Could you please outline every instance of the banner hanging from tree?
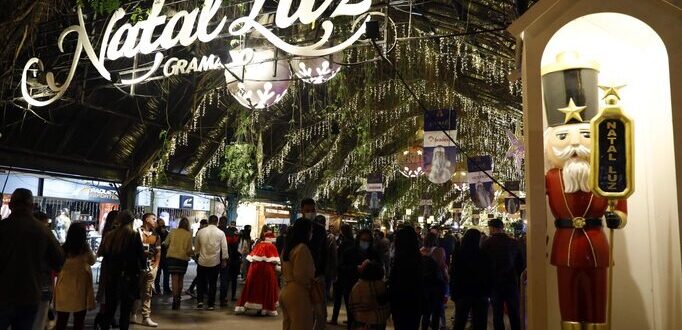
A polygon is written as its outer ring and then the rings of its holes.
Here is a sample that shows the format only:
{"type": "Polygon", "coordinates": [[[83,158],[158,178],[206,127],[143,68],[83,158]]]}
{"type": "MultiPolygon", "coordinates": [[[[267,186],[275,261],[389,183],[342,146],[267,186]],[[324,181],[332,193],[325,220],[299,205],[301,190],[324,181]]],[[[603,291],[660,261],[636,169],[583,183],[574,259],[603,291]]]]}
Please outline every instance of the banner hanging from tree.
{"type": "Polygon", "coordinates": [[[365,198],[366,203],[371,210],[376,210],[381,209],[382,205],[383,195],[383,177],[381,173],[373,173],[367,176],[367,192],[365,198]]]}
{"type": "Polygon", "coordinates": [[[447,135],[449,135],[455,141],[457,136],[456,123],[456,111],[451,109],[441,109],[425,112],[424,125],[423,155],[425,172],[431,182],[438,184],[444,183],[450,180],[455,170],[456,164],[457,148],[447,135]]]}
{"type": "Polygon", "coordinates": [[[477,157],[472,157],[467,160],[468,170],[469,171],[468,178],[472,200],[477,207],[482,208],[487,208],[492,205],[494,198],[493,181],[486,173],[492,176],[493,165],[491,156],[475,156],[477,157]]]}

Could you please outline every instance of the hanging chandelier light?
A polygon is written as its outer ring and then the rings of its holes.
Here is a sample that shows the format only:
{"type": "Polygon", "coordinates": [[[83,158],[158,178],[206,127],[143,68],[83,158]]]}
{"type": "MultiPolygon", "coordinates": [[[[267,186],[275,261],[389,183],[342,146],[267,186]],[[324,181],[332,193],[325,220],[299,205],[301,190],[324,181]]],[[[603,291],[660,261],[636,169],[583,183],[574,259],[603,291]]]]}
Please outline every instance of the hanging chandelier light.
{"type": "Polygon", "coordinates": [[[298,78],[307,83],[314,84],[323,84],[330,80],[341,70],[341,66],[338,64],[342,59],[341,53],[334,53],[333,55],[321,57],[298,57],[290,60],[292,70],[298,78]]]}
{"type": "Polygon", "coordinates": [[[291,72],[286,61],[278,60],[273,49],[246,49],[242,51],[231,51],[232,58],[238,58],[243,61],[243,66],[228,68],[225,71],[226,82],[229,93],[241,104],[246,107],[256,109],[263,109],[273,105],[282,100],[286,93],[291,81],[291,72]]]}
{"type": "Polygon", "coordinates": [[[398,171],[406,177],[414,178],[424,174],[423,167],[423,148],[419,146],[412,146],[400,153],[398,155],[397,159],[398,171]]]}
{"type": "Polygon", "coordinates": [[[462,191],[468,190],[469,186],[468,179],[468,173],[462,163],[458,163],[454,172],[451,180],[455,189],[462,191]]]}

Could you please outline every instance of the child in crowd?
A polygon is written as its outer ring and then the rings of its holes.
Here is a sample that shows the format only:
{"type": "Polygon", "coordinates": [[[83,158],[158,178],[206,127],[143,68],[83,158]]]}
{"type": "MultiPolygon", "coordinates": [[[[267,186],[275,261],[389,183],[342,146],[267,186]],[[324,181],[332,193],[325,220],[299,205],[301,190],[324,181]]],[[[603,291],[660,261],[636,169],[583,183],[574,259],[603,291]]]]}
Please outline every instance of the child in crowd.
{"type": "Polygon", "coordinates": [[[353,329],[366,330],[384,330],[386,327],[386,322],[390,315],[390,306],[388,300],[386,285],[383,281],[384,273],[383,268],[378,263],[365,260],[359,267],[360,278],[351,291],[350,301],[351,309],[354,319],[353,329]]]}

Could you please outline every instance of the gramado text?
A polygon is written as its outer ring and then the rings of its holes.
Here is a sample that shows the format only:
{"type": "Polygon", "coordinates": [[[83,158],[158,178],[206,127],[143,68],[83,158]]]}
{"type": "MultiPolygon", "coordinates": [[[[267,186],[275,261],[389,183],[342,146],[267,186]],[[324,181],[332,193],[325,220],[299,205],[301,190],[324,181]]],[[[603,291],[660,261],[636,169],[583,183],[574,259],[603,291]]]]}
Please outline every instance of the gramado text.
{"type": "MultiPolygon", "coordinates": [[[[118,24],[126,15],[125,9],[120,8],[113,13],[105,29],[99,54],[95,52],[87,32],[81,8],[77,11],[79,24],[68,27],[60,34],[57,45],[63,53],[63,42],[66,36],[75,33],[78,37],[71,65],[67,76],[61,84],[56,83],[53,72],[46,72],[47,85],[55,94],[48,99],[35,99],[30,95],[27,84],[27,76],[37,65],[38,71],[44,71],[44,64],[38,57],[31,58],[25,65],[22,74],[22,95],[28,104],[35,106],[46,106],[61,98],[68,88],[74,76],[83,50],[92,64],[103,78],[111,81],[111,74],[104,65],[105,60],[116,60],[123,57],[132,58],[139,54],[154,54],[154,60],[146,72],[130,79],[121,79],[121,84],[130,85],[144,81],[153,75],[161,66],[165,56],[160,52],[179,45],[188,46],[198,40],[203,43],[211,42],[224,30],[228,17],[215,17],[223,0],[205,0],[201,9],[197,8],[191,11],[179,11],[169,18],[165,15],[160,15],[165,0],[155,0],[146,19],[133,24],[127,22],[119,26],[118,24]],[[161,34],[153,41],[154,29],[163,26],[161,34]],[[208,31],[210,22],[214,22],[212,31],[208,31]]],[[[363,0],[352,4],[347,0],[341,0],[330,16],[321,22],[322,35],[318,41],[310,45],[300,46],[287,43],[257,21],[266,0],[255,0],[249,15],[235,19],[228,25],[228,33],[233,36],[243,36],[255,30],[274,46],[289,54],[300,56],[323,56],[341,51],[356,42],[365,33],[365,24],[370,18],[369,14],[348,39],[327,48],[335,26],[329,19],[339,16],[355,16],[367,13],[371,6],[371,0],[363,0]]],[[[298,21],[304,24],[310,24],[318,20],[335,0],[326,0],[313,10],[316,0],[301,0],[297,10],[290,15],[292,0],[280,0],[275,15],[275,25],[281,29],[290,27],[298,21]]]]}

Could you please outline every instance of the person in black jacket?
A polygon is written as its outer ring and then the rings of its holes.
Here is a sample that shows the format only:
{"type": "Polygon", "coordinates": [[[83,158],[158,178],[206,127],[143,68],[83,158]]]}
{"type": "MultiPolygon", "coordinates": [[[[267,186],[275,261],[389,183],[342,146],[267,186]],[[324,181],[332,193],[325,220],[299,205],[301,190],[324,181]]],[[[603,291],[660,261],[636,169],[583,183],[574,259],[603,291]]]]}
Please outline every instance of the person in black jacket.
{"type": "MultiPolygon", "coordinates": [[[[373,261],[381,264],[381,259],[377,251],[374,249],[372,232],[368,229],[363,229],[358,232],[354,246],[344,251],[342,258],[342,264],[340,264],[340,277],[344,278],[343,289],[344,299],[350,299],[350,294],[354,285],[355,285],[359,278],[359,272],[358,267],[366,260],[373,261]]],[[[348,319],[348,329],[351,329],[353,321],[351,310],[349,309],[350,305],[346,303],[348,319]]]]}
{"type": "Polygon", "coordinates": [[[499,219],[493,219],[488,222],[489,231],[491,236],[482,244],[482,250],[492,258],[493,272],[492,283],[493,283],[491,300],[493,312],[493,321],[495,330],[504,330],[505,328],[503,319],[504,315],[504,306],[507,306],[509,321],[512,330],[520,330],[520,302],[519,279],[524,267],[524,261],[517,241],[504,233],[503,226],[503,222],[499,219]]]}
{"type": "MultiPolygon", "coordinates": [[[[162,244],[161,246],[161,250],[159,267],[156,274],[154,282],[155,294],[161,294],[161,278],[163,281],[163,294],[167,295],[171,294],[170,281],[170,274],[168,271],[168,267],[166,258],[167,250],[167,246],[162,244]]],[[[164,242],[169,234],[169,230],[166,226],[164,218],[157,218],[157,226],[155,230],[160,242],[164,242]]]]}
{"type": "Polygon", "coordinates": [[[423,259],[419,249],[419,239],[417,234],[412,227],[406,226],[396,231],[394,243],[395,251],[389,279],[389,297],[394,326],[396,330],[413,330],[418,329],[425,298],[424,294],[423,259]]]}
{"type": "Polygon", "coordinates": [[[487,329],[488,308],[488,300],[491,294],[492,270],[492,266],[490,258],[480,248],[480,244],[481,232],[475,229],[469,229],[466,232],[462,241],[462,246],[453,258],[450,283],[451,295],[456,307],[454,325],[454,330],[464,330],[467,322],[470,311],[473,311],[473,330],[483,330],[487,329]]]}
{"type": "Polygon", "coordinates": [[[338,317],[341,306],[342,298],[344,302],[347,310],[349,310],[349,296],[347,296],[343,293],[351,291],[344,288],[350,280],[345,277],[349,274],[343,271],[346,267],[343,259],[347,250],[351,249],[355,246],[355,242],[351,226],[347,224],[342,224],[340,228],[341,231],[339,239],[340,241],[338,249],[338,276],[334,284],[333,289],[334,303],[332,317],[328,323],[334,325],[338,324],[338,317]]]}
{"type": "Polygon", "coordinates": [[[139,287],[141,274],[146,267],[147,257],[139,235],[132,227],[134,217],[130,211],[125,210],[119,212],[117,219],[119,226],[107,235],[101,248],[104,261],[107,265],[105,273],[101,275],[105,278],[106,287],[105,292],[105,313],[100,325],[100,329],[109,330],[117,308],[120,303],[119,324],[120,330],[127,330],[129,327],[131,311],[135,300],[139,298],[140,292],[139,287]]]}
{"type": "Polygon", "coordinates": [[[62,250],[54,236],[45,225],[36,220],[33,215],[33,196],[30,190],[20,188],[15,190],[10,199],[9,207],[12,212],[8,218],[0,221],[0,329],[5,329],[10,326],[14,329],[31,329],[41,300],[41,290],[45,272],[57,271],[61,268],[64,261],[62,250]]]}

